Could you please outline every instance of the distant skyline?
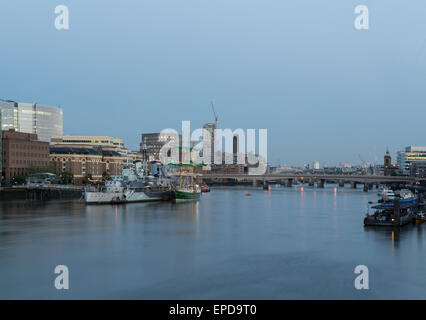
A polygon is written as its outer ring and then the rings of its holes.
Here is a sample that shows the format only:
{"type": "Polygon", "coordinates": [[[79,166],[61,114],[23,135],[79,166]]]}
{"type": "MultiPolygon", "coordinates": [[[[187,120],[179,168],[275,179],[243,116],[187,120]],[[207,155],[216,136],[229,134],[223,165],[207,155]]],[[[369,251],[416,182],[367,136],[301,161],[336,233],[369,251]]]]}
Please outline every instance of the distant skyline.
{"type": "Polygon", "coordinates": [[[209,102],[214,101],[220,128],[268,129],[268,160],[271,164],[300,165],[318,160],[321,164],[337,165],[341,162],[360,163],[359,155],[369,162],[382,163],[387,145],[394,160],[398,151],[410,145],[426,146],[425,124],[426,114],[426,2],[414,0],[407,4],[394,0],[383,2],[372,1],[310,0],[288,1],[272,0],[258,1],[250,0],[122,1],[78,0],[61,2],[50,0],[40,2],[24,1],[2,3],[0,11],[0,36],[2,47],[0,54],[0,98],[63,107],[64,134],[87,135],[106,135],[123,138],[128,148],[137,150],[143,132],[158,132],[166,128],[181,130],[181,120],[191,120],[194,129],[215,120],[209,102]],[[54,26],[54,8],[60,4],[68,5],[70,12],[70,30],[57,31],[54,26]],[[354,8],[360,4],[368,5],[370,15],[370,29],[359,31],[354,28],[354,8]]]}

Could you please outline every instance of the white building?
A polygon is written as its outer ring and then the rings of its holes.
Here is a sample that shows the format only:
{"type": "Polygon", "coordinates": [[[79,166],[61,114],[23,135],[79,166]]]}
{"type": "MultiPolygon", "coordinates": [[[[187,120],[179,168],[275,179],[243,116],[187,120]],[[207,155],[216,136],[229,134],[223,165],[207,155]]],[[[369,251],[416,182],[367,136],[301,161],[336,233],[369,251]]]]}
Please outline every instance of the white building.
{"type": "Polygon", "coordinates": [[[315,161],[313,164],[313,169],[315,170],[319,170],[320,169],[320,165],[319,161],[315,161]]]}
{"type": "Polygon", "coordinates": [[[51,145],[75,145],[82,146],[80,145],[95,146],[100,146],[104,148],[110,148],[115,151],[119,151],[124,148],[124,140],[120,138],[116,138],[109,136],[98,136],[76,135],[60,135],[56,136],[52,136],[51,141],[51,145]]]}
{"type": "Polygon", "coordinates": [[[351,168],[352,168],[352,164],[348,162],[340,162],[339,166],[342,168],[348,168],[346,169],[351,168]]]}

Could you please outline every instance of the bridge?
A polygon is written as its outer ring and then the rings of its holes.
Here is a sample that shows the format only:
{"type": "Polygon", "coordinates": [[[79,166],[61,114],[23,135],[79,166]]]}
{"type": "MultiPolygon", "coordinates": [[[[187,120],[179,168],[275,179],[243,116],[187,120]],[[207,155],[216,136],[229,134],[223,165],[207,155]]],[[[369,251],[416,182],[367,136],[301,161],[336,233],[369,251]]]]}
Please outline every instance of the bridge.
{"type": "Polygon", "coordinates": [[[288,187],[291,187],[294,182],[301,183],[308,183],[311,187],[316,183],[317,187],[323,188],[326,182],[331,182],[338,183],[342,188],[345,183],[350,183],[352,188],[356,188],[358,184],[364,184],[364,191],[367,191],[375,185],[384,184],[418,184],[426,182],[426,178],[421,178],[405,176],[389,176],[367,175],[354,175],[332,174],[305,174],[301,173],[293,174],[269,174],[259,175],[237,174],[227,174],[205,173],[199,177],[203,180],[221,181],[252,182],[254,186],[264,185],[264,187],[271,183],[279,183],[288,187]]]}

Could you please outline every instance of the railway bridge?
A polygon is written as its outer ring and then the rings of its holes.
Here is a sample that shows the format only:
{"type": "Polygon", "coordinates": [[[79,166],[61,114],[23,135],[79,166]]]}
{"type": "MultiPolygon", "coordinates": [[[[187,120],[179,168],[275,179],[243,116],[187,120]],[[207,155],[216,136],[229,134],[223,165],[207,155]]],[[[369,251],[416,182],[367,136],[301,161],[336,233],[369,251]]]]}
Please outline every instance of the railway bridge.
{"type": "Polygon", "coordinates": [[[205,173],[200,176],[203,181],[244,183],[251,182],[255,186],[260,186],[262,183],[265,188],[272,183],[278,183],[290,187],[295,183],[306,183],[311,186],[315,185],[319,188],[323,188],[326,182],[338,183],[340,187],[344,187],[345,183],[350,183],[352,188],[356,188],[358,184],[362,184],[365,192],[380,184],[390,185],[391,184],[411,184],[409,185],[423,184],[426,182],[426,178],[421,178],[405,176],[389,176],[367,175],[355,175],[333,174],[304,174],[300,173],[292,174],[267,174],[261,175],[233,174],[205,173]]]}

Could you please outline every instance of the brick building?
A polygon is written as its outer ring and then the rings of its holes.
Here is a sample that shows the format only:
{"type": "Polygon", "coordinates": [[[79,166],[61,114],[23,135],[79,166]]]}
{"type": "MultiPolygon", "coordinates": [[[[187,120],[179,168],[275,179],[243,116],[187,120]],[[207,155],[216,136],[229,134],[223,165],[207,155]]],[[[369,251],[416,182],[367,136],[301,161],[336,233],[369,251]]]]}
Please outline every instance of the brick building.
{"type": "Polygon", "coordinates": [[[89,177],[94,180],[101,180],[103,174],[107,174],[110,176],[121,174],[125,160],[125,158],[116,151],[108,150],[103,150],[102,148],[88,147],[50,146],[50,164],[55,170],[56,174],[60,175],[65,172],[72,173],[74,177],[74,183],[79,184],[89,177]]]}
{"type": "Polygon", "coordinates": [[[39,141],[37,134],[18,132],[13,129],[10,129],[6,131],[2,131],[2,135],[1,139],[2,143],[2,179],[8,184],[14,176],[27,176],[29,167],[49,167],[49,142],[39,141]]]}

